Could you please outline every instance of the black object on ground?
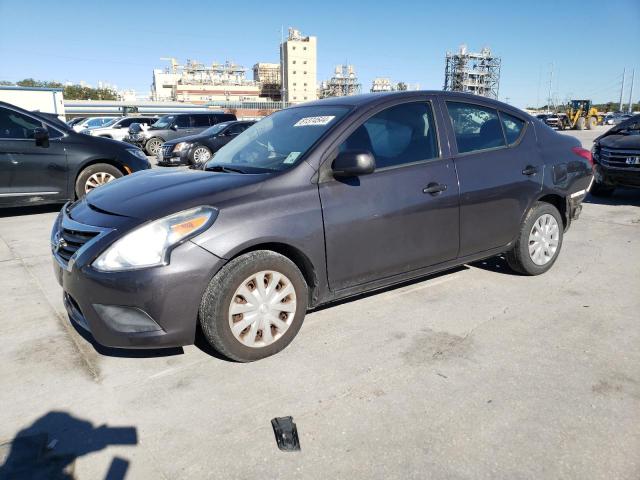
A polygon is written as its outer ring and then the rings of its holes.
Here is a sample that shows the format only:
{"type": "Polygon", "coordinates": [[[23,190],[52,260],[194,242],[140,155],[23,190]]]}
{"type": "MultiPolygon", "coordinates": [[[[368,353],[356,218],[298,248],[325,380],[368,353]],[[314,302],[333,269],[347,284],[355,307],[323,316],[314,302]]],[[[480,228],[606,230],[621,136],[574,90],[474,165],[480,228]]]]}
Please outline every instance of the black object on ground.
{"type": "Polygon", "coordinates": [[[296,425],[290,415],[286,417],[277,417],[271,420],[272,425],[275,435],[278,448],[283,451],[300,451],[300,445],[296,425]]]}

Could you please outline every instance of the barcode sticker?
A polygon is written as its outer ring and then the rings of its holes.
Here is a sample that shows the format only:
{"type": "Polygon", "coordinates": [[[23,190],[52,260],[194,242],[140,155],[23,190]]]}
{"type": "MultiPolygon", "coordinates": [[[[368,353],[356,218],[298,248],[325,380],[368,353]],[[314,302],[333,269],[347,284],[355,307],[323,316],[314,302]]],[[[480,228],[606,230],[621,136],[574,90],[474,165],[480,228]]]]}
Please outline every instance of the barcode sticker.
{"type": "Polygon", "coordinates": [[[321,126],[326,125],[333,120],[336,116],[316,116],[312,117],[306,117],[301,119],[293,125],[295,127],[310,126],[321,126]]]}

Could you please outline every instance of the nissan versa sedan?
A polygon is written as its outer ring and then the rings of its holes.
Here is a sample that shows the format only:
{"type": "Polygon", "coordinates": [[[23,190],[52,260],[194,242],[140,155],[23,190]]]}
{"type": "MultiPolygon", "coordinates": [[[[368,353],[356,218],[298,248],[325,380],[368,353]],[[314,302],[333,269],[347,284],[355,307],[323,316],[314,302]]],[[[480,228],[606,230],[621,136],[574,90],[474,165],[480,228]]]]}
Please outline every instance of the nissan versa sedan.
{"type": "Polygon", "coordinates": [[[539,275],[550,269],[559,256],[564,234],[578,214],[593,177],[590,152],[580,147],[577,139],[561,135],[517,108],[485,98],[450,92],[396,92],[319,100],[276,112],[243,132],[223,148],[200,170],[151,170],[118,179],[65,206],[56,220],[51,238],[54,267],[71,320],[91,333],[100,344],[115,347],[156,347],[192,344],[198,324],[212,347],[230,359],[246,362],[272,355],[286,347],[298,333],[308,310],[327,303],[503,253],[512,269],[524,275],[539,275]]]}

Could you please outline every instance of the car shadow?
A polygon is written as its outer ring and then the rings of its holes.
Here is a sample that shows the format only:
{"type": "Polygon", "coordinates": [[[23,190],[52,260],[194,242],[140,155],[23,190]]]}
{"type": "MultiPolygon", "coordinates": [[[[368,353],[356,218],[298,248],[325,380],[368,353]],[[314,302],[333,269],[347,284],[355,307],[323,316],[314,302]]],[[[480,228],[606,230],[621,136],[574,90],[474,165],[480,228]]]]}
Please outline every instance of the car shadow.
{"type": "Polygon", "coordinates": [[[69,318],[69,321],[77,333],[85,340],[90,343],[97,353],[104,356],[120,358],[149,358],[175,356],[184,354],[184,350],[182,347],[154,348],[145,349],[141,348],[134,348],[130,349],[126,348],[107,347],[100,344],[95,340],[91,333],[79,326],[69,318]]]}
{"type": "Polygon", "coordinates": [[[640,189],[616,188],[611,197],[596,197],[590,194],[585,198],[584,203],[617,206],[633,206],[640,207],[640,189]]]}
{"type": "MultiPolygon", "coordinates": [[[[107,425],[94,426],[90,421],[78,418],[67,412],[61,411],[51,411],[36,419],[33,423],[21,430],[8,442],[0,443],[0,479],[67,479],[71,480],[75,478],[75,462],[79,457],[102,450],[111,445],[129,445],[133,446],[138,444],[137,428],[132,426],[120,427],[111,427],[107,425]]],[[[125,478],[129,465],[129,460],[119,457],[113,457],[105,476],[105,480],[121,480],[125,478]]]]}
{"type": "Polygon", "coordinates": [[[32,215],[48,213],[55,213],[59,212],[62,207],[63,203],[58,204],[52,204],[42,205],[26,206],[16,207],[0,208],[0,218],[13,217],[32,215]]]}
{"type": "Polygon", "coordinates": [[[521,274],[511,269],[506,260],[503,253],[499,255],[468,264],[476,268],[493,272],[498,273],[516,276],[521,276],[521,274]]]}

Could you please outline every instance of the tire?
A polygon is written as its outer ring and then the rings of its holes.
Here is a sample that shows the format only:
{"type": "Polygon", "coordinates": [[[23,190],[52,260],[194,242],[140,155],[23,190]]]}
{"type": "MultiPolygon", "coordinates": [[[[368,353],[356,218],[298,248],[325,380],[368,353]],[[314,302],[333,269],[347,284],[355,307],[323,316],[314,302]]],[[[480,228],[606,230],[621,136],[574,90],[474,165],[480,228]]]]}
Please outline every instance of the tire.
{"type": "Polygon", "coordinates": [[[98,163],[87,167],[81,171],[76,180],[75,187],[75,193],[77,198],[81,198],[94,188],[123,176],[123,173],[113,165],[104,163],[98,163]]]}
{"type": "Polygon", "coordinates": [[[202,145],[197,145],[192,151],[190,155],[190,161],[193,166],[198,166],[207,161],[211,158],[212,154],[210,149],[202,145]]]}
{"type": "Polygon", "coordinates": [[[595,129],[597,125],[597,121],[596,117],[592,116],[591,115],[588,119],[587,124],[587,129],[590,130],[595,129]]]}
{"type": "Polygon", "coordinates": [[[505,255],[508,264],[515,271],[524,275],[538,275],[546,272],[553,266],[560,252],[563,239],[563,223],[560,213],[553,205],[543,202],[536,202],[528,212],[522,224],[514,246],[505,255]],[[539,242],[534,243],[534,225],[538,232],[544,232],[546,227],[550,227],[539,242]],[[540,256],[536,256],[537,251],[541,252],[540,256]],[[554,223],[557,228],[553,229],[554,223]]]}
{"type": "Polygon", "coordinates": [[[589,192],[592,195],[596,197],[610,197],[614,193],[615,187],[610,186],[594,181],[589,192]]]}
{"type": "Polygon", "coordinates": [[[153,137],[146,142],[144,149],[147,154],[151,156],[156,156],[163,144],[163,140],[158,137],[153,137]]]}
{"type": "Polygon", "coordinates": [[[276,354],[287,346],[293,339],[301,328],[307,310],[308,290],[304,277],[296,265],[286,257],[272,251],[260,250],[242,255],[232,260],[219,271],[210,282],[203,296],[199,311],[199,319],[205,337],[214,349],[229,359],[241,362],[250,362],[276,354]],[[268,283],[265,287],[266,296],[261,298],[268,298],[269,292],[282,291],[281,295],[292,290],[280,303],[277,297],[272,301],[263,302],[257,299],[262,296],[257,288],[257,278],[262,278],[268,283]],[[280,327],[271,322],[274,318],[265,313],[263,304],[268,304],[269,312],[278,312],[278,321],[287,328],[280,327]],[[265,336],[262,321],[269,320],[269,333],[271,342],[265,336]],[[282,275],[282,280],[274,286],[276,273],[282,275]],[[245,329],[232,332],[231,323],[245,329]],[[239,313],[231,315],[230,309],[235,304],[239,313]],[[244,285],[246,296],[255,295],[245,299],[240,291],[244,285]],[[251,322],[250,317],[257,317],[256,321],[251,322]],[[278,310],[285,307],[289,312],[278,310]],[[272,290],[278,285],[280,290],[272,290]],[[253,307],[251,303],[261,307],[253,307]]]}
{"type": "Polygon", "coordinates": [[[584,130],[586,125],[586,119],[583,117],[579,117],[576,122],[576,129],[579,130],[584,130]]]}

